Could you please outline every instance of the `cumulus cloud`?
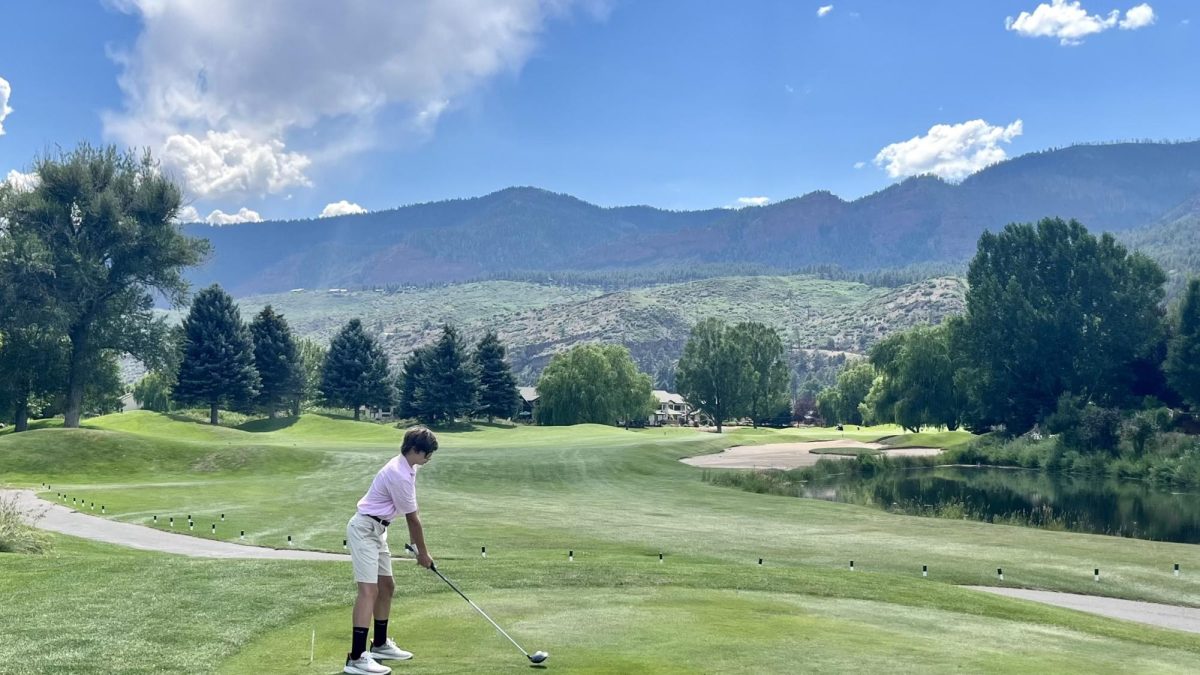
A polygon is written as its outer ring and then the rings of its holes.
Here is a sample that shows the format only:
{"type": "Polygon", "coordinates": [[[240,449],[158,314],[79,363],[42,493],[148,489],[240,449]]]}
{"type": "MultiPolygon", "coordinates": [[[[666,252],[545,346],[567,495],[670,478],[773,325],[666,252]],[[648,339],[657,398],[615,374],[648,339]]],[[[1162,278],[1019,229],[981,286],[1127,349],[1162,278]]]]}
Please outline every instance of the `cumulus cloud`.
{"type": "Polygon", "coordinates": [[[33,190],[40,182],[40,177],[34,173],[23,173],[16,170],[10,170],[3,182],[18,191],[23,192],[33,190]]]}
{"type": "Polygon", "coordinates": [[[202,219],[199,213],[195,207],[191,205],[187,205],[180,209],[176,216],[175,221],[181,223],[185,223],[200,222],[202,219]]]}
{"type": "Polygon", "coordinates": [[[124,98],[123,109],[104,114],[105,134],[129,145],[162,148],[173,138],[172,157],[197,194],[225,195],[275,193],[311,183],[306,176],[313,158],[336,163],[346,155],[338,151],[343,139],[369,136],[372,142],[357,144],[356,151],[372,147],[381,129],[422,139],[435,129],[439,118],[457,101],[497,75],[516,72],[527,62],[547,24],[579,7],[599,18],[607,9],[607,0],[413,0],[402,3],[332,3],[322,0],[248,3],[234,0],[107,0],[108,5],[139,17],[143,27],[134,44],[110,54],[121,70],[118,82],[124,98]],[[243,139],[247,156],[205,149],[215,137],[243,139]]]}
{"type": "Polygon", "coordinates": [[[931,127],[927,134],[889,145],[880,150],[873,161],[876,165],[884,168],[891,177],[898,178],[931,173],[946,180],[957,181],[985,167],[1005,159],[1006,155],[999,143],[1009,143],[1023,132],[1022,123],[1019,119],[1005,127],[988,125],[982,118],[952,125],[940,124],[931,127]]]}
{"type": "Polygon", "coordinates": [[[322,218],[352,214],[367,213],[366,209],[356,203],[353,203],[346,200],[340,200],[340,201],[327,204],[320,213],[319,217],[322,218]]]}
{"type": "Polygon", "coordinates": [[[770,198],[763,196],[756,196],[754,197],[739,197],[737,200],[738,207],[757,206],[764,206],[770,202],[770,198]]]}
{"type": "Polygon", "coordinates": [[[1156,16],[1152,7],[1148,3],[1143,3],[1126,11],[1125,16],[1119,23],[1120,28],[1126,30],[1136,30],[1153,24],[1156,20],[1156,16]]]}
{"type": "Polygon", "coordinates": [[[817,17],[823,17],[827,15],[833,11],[834,7],[833,5],[827,5],[823,6],[820,6],[817,11],[817,17]]]}
{"type": "Polygon", "coordinates": [[[305,155],[285,151],[285,145],[277,140],[258,142],[234,132],[218,132],[210,131],[201,138],[186,134],[172,135],[166,139],[161,154],[164,167],[179,172],[192,192],[200,198],[230,194],[257,194],[278,193],[290,187],[312,185],[303,172],[311,162],[305,155]]]}
{"type": "Polygon", "coordinates": [[[1151,25],[1155,19],[1153,9],[1145,2],[1128,10],[1122,20],[1120,10],[1111,10],[1107,15],[1091,14],[1081,6],[1081,0],[1051,0],[1051,3],[1041,3],[1031,12],[1022,12],[1015,18],[1007,17],[1005,21],[1006,29],[1027,37],[1056,37],[1064,47],[1080,45],[1085,37],[1116,27],[1132,30],[1151,25]]]}
{"type": "Polygon", "coordinates": [[[4,119],[13,111],[8,105],[11,95],[11,84],[5,79],[0,76],[0,136],[6,133],[3,126],[4,119]]]}
{"type": "Polygon", "coordinates": [[[865,167],[866,163],[862,161],[859,161],[854,163],[853,168],[857,170],[865,167]]]}
{"type": "Polygon", "coordinates": [[[242,207],[238,212],[231,214],[225,213],[219,209],[212,211],[203,221],[209,224],[216,226],[253,222],[260,222],[263,220],[258,212],[242,207]]]}

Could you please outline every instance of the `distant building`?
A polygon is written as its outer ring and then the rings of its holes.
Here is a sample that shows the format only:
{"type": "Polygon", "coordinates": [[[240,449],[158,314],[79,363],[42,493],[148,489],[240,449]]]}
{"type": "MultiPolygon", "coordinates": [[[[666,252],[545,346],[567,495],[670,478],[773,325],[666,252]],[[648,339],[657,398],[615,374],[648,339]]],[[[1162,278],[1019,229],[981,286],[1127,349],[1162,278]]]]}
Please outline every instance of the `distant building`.
{"type": "Polygon", "coordinates": [[[138,401],[136,399],[132,393],[125,393],[119,399],[121,406],[121,412],[127,412],[135,410],[142,410],[142,404],[138,401]]]}
{"type": "Polygon", "coordinates": [[[360,418],[378,422],[387,422],[392,420],[395,416],[394,407],[381,408],[372,406],[360,406],[360,418]]]}
{"type": "Polygon", "coordinates": [[[516,420],[531,423],[535,420],[535,414],[539,398],[536,387],[528,386],[518,387],[519,394],[521,399],[521,406],[516,420]]]}
{"type": "Polygon", "coordinates": [[[672,425],[683,425],[688,424],[692,415],[691,409],[681,395],[663,390],[653,390],[652,394],[658,402],[658,407],[648,419],[648,423],[655,426],[672,425]]]}

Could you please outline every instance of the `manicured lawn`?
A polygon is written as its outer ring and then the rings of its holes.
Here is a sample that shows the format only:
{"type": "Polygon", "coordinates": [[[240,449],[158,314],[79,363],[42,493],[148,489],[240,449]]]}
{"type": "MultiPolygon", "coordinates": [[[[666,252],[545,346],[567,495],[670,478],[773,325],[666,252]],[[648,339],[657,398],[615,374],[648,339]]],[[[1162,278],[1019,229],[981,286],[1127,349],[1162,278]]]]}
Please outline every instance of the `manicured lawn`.
{"type": "MultiPolygon", "coordinates": [[[[760,672],[810,670],[973,671],[1087,670],[1144,672],[1200,669],[1200,638],[964,591],[952,584],[995,584],[995,568],[1005,567],[1006,584],[1200,605],[1200,576],[1172,577],[1171,564],[1200,571],[1200,553],[1190,546],[897,515],[849,505],[755,494],[711,485],[677,459],[734,445],[842,438],[837,431],[744,429],[721,435],[677,429],[626,430],[589,425],[569,428],[489,428],[441,434],[442,449],[419,474],[418,491],[429,544],[442,569],[528,648],[551,651],[551,668],[576,672],[760,672]],[[1103,568],[1104,583],[1092,581],[1092,568],[1103,568]]],[[[0,641],[0,664],[47,657],[45,640],[62,631],[89,636],[77,649],[50,650],[65,668],[137,671],[138,655],[148,649],[145,672],[187,665],[190,672],[246,672],[267,663],[270,672],[334,672],[344,651],[353,586],[347,564],[192,560],[83,543],[57,536],[58,548],[47,556],[0,556],[0,592],[21,633],[0,641]],[[308,668],[311,630],[317,629],[317,664],[308,668]]],[[[283,547],[289,533],[300,547],[340,551],[345,523],[378,467],[394,454],[402,430],[316,415],[215,429],[150,413],[126,414],[92,420],[87,431],[47,430],[0,437],[0,482],[53,488],[105,506],[111,517],[140,524],[174,515],[180,531],[190,513],[204,537],[217,522],[217,537],[283,547]]],[[[397,568],[401,594],[393,620],[419,658],[398,672],[493,672],[528,667],[519,654],[438,579],[409,563],[397,568]]],[[[855,430],[845,436],[867,441],[898,433],[895,428],[855,430]]],[[[395,551],[407,537],[400,525],[391,531],[395,551]]]]}

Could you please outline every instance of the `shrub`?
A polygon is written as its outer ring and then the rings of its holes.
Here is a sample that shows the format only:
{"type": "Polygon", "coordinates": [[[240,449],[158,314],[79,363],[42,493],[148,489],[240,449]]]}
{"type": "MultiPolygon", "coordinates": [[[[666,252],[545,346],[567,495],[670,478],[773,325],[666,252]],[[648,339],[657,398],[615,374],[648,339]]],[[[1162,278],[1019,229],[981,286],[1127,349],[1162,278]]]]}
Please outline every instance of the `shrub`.
{"type": "Polygon", "coordinates": [[[49,547],[49,538],[46,534],[27,523],[24,518],[25,513],[18,506],[15,495],[8,497],[0,497],[0,553],[41,553],[49,547]]]}

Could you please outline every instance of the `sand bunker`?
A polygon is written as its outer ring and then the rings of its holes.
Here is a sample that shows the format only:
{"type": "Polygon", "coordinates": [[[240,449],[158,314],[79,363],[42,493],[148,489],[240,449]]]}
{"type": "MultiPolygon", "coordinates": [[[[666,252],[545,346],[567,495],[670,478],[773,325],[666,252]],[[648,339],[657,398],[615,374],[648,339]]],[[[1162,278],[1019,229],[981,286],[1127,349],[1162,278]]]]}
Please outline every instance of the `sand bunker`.
{"type": "Polygon", "coordinates": [[[934,456],[942,451],[937,448],[899,448],[891,449],[881,444],[849,440],[831,440],[825,441],[783,443],[747,446],[736,446],[719,453],[686,458],[680,461],[693,466],[708,468],[729,468],[790,469],[813,465],[822,458],[833,459],[846,458],[846,455],[814,454],[812,450],[826,448],[852,448],[880,450],[887,456],[934,456]]]}

